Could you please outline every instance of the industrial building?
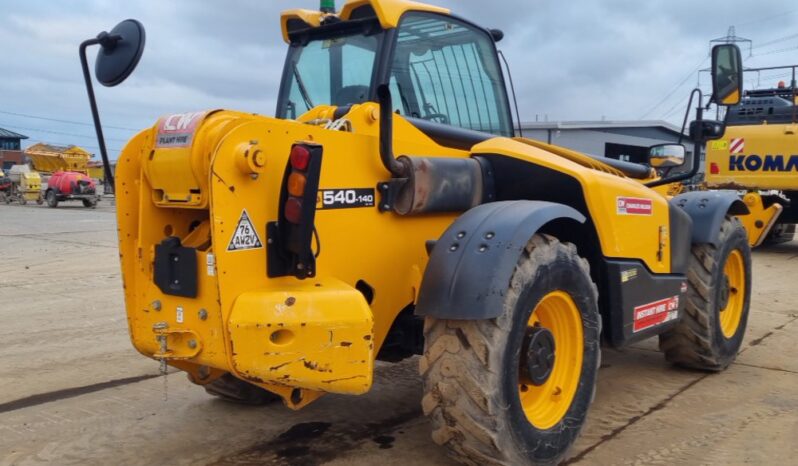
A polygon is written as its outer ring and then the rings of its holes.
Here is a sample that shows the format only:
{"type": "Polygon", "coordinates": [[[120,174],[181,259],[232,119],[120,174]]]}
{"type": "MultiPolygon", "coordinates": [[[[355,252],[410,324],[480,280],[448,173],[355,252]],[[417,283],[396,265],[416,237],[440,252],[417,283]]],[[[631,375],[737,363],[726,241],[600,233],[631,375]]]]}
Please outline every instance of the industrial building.
{"type": "MultiPolygon", "coordinates": [[[[548,121],[522,123],[522,136],[593,155],[640,163],[647,163],[649,147],[659,144],[676,143],[680,138],[680,129],[670,123],[663,121],[548,121]]],[[[688,155],[692,152],[688,144],[688,155]]]]}
{"type": "Polygon", "coordinates": [[[7,170],[12,166],[24,163],[25,154],[21,151],[21,141],[28,138],[27,136],[8,130],[0,128],[0,169],[7,170]]]}

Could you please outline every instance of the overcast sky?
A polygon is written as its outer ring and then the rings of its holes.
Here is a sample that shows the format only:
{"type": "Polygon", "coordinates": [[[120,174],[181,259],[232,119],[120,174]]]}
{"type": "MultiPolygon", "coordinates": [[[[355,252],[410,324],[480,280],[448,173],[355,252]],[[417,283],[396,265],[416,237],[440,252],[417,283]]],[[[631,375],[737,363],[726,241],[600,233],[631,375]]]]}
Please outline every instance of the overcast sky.
{"type": "MultiPolygon", "coordinates": [[[[151,125],[161,114],[221,107],[273,115],[285,48],[279,29],[279,11],[290,8],[318,8],[318,0],[234,0],[224,1],[160,0],[0,0],[0,57],[0,127],[31,136],[25,145],[41,141],[80,145],[98,154],[77,52],[80,42],[110,28],[125,18],[137,18],[147,27],[147,46],[138,69],[128,81],[113,89],[97,87],[98,100],[104,124],[115,127],[105,129],[112,159],[134,131],[151,125]],[[28,115],[81,123],[75,124],[21,116],[28,115]]],[[[439,0],[435,3],[452,8],[455,13],[488,27],[503,29],[506,35],[500,45],[509,60],[517,90],[522,120],[666,119],[675,123],[681,121],[688,94],[697,81],[697,69],[708,67],[709,40],[725,36],[730,25],[735,25],[737,35],[753,40],[752,58],[745,47],[742,54],[748,68],[798,63],[798,4],[793,0],[734,0],[712,1],[680,0],[536,0],[439,0]]],[[[759,87],[774,85],[781,77],[777,71],[761,74],[759,87]]],[[[747,75],[748,84],[757,85],[757,75],[747,75]]],[[[701,85],[708,87],[708,75],[701,75],[701,85]]]]}

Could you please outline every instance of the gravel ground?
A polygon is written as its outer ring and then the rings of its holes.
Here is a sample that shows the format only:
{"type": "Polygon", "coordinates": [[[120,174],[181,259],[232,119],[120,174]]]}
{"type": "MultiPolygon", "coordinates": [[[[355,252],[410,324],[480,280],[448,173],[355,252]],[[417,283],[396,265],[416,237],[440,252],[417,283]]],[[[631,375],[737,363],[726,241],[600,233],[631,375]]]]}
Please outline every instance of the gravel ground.
{"type": "MultiPolygon", "coordinates": [[[[0,206],[0,464],[148,464],[399,465],[452,464],[429,438],[429,428],[420,411],[421,392],[416,359],[378,366],[375,388],[363,397],[328,396],[297,413],[276,405],[259,408],[230,405],[210,397],[179,373],[159,376],[157,363],[137,354],[128,340],[117,256],[114,207],[105,199],[95,211],[70,202],[55,209],[36,206],[0,206]]],[[[798,264],[798,241],[754,252],[754,292],[747,336],[737,362],[721,374],[708,374],[669,367],[651,340],[620,351],[605,349],[596,398],[587,425],[571,453],[568,464],[788,464],[798,456],[798,308],[794,277],[798,264]]]]}

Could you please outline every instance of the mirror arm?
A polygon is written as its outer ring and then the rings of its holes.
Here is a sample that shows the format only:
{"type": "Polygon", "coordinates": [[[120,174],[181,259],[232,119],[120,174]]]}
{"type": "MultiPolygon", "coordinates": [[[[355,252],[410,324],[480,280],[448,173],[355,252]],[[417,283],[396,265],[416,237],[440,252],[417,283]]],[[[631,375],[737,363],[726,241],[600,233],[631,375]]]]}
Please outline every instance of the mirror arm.
{"type": "Polygon", "coordinates": [[[106,33],[102,33],[96,38],[87,40],[81,43],[79,50],[81,64],[95,128],[102,160],[104,165],[105,185],[106,193],[109,186],[112,194],[115,186],[113,174],[111,168],[106,148],[105,141],[100,120],[86,55],[86,49],[90,46],[100,44],[105,48],[104,42],[115,44],[122,37],[117,35],[111,36],[106,33]]]}
{"type": "MultiPolygon", "coordinates": [[[[695,177],[700,169],[701,157],[701,151],[705,142],[703,139],[695,139],[694,143],[692,167],[689,172],[680,174],[670,177],[665,177],[645,184],[645,186],[652,188],[667,184],[683,181],[695,177]]],[[[696,93],[698,94],[698,104],[696,110],[696,121],[699,122],[703,121],[703,93],[699,88],[695,88],[691,93],[684,119],[678,143],[681,144],[693,99],[696,93]]]]}
{"type": "Polygon", "coordinates": [[[122,39],[122,35],[116,34],[112,35],[104,31],[97,36],[96,40],[104,49],[108,51],[112,51],[116,46],[117,42],[122,39]]]}

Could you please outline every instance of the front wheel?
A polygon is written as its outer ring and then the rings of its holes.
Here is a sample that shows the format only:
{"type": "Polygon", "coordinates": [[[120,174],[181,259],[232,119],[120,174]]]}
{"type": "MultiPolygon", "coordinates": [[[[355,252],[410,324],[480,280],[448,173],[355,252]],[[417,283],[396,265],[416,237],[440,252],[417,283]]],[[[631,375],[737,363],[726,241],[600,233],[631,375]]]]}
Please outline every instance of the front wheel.
{"type": "Polygon", "coordinates": [[[724,370],[735,359],[743,340],[749,311],[751,287],[751,255],[746,231],[737,218],[727,216],[722,225],[717,247],[711,244],[693,244],[688,271],[688,291],[685,311],[679,323],[672,329],[660,335],[659,345],[667,360],[681,366],[712,371],[724,370]]]}
{"type": "Polygon", "coordinates": [[[467,321],[427,318],[425,322],[425,352],[419,364],[424,384],[423,411],[432,421],[434,442],[447,447],[453,457],[464,464],[556,464],[565,454],[580,432],[594,393],[600,354],[599,342],[600,328],[596,288],[591,280],[588,263],[577,255],[576,248],[545,235],[536,235],[529,243],[517,265],[505,296],[502,314],[494,319],[467,321]]]}
{"type": "Polygon", "coordinates": [[[96,208],[97,204],[97,200],[87,199],[83,199],[82,202],[85,208],[89,208],[93,209],[96,208]]]}

